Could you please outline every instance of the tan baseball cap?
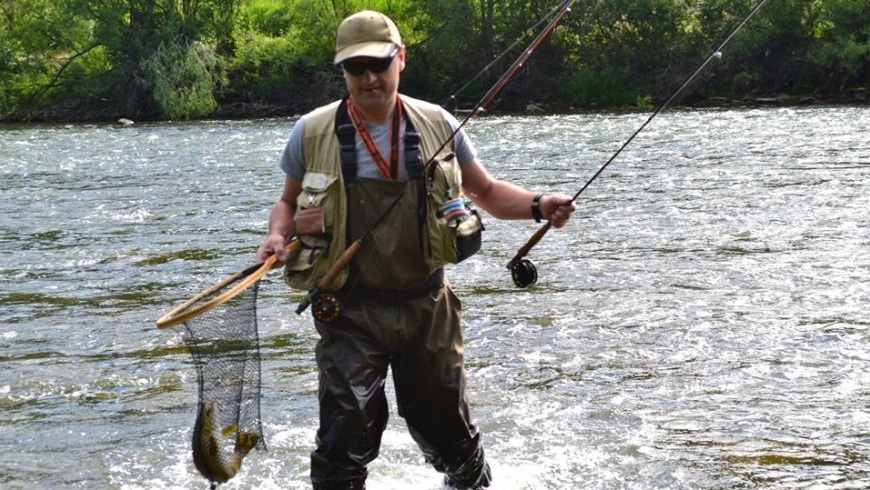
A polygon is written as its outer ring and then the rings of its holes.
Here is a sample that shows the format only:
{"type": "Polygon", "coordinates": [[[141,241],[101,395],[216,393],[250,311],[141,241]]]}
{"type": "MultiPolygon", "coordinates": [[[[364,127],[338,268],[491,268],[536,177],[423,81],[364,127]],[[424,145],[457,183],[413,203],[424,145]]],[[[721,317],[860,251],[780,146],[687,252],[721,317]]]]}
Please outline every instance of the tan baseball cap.
{"type": "Polygon", "coordinates": [[[346,59],[362,56],[380,58],[388,57],[394,48],[401,45],[401,38],[398,29],[392,20],[383,14],[375,11],[361,11],[344,19],[338,28],[336,42],[336,54],[334,60],[336,66],[346,59]]]}

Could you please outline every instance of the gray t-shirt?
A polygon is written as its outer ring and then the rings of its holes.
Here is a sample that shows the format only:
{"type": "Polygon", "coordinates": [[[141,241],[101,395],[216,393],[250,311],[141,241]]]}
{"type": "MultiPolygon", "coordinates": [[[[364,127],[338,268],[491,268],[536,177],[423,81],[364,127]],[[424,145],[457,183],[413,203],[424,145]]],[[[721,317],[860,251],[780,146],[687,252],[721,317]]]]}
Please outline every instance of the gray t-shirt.
{"type": "MultiPolygon", "coordinates": [[[[280,168],[290,177],[301,182],[306,171],[305,161],[303,151],[303,119],[299,119],[291,131],[289,139],[280,160],[280,168]]],[[[357,163],[358,167],[357,173],[358,177],[377,179],[381,177],[376,165],[372,160],[365,146],[357,134],[356,139],[357,163]]],[[[463,128],[454,137],[454,150],[460,166],[464,166],[476,158],[477,152],[463,128]]],[[[391,119],[380,125],[367,124],[368,129],[384,158],[389,162],[391,119]]],[[[459,123],[450,113],[442,109],[451,133],[459,127],[459,123]]],[[[404,165],[404,143],[400,147],[400,180],[407,180],[407,175],[404,165]]],[[[404,142],[405,125],[403,120],[400,137],[400,141],[404,142]]]]}

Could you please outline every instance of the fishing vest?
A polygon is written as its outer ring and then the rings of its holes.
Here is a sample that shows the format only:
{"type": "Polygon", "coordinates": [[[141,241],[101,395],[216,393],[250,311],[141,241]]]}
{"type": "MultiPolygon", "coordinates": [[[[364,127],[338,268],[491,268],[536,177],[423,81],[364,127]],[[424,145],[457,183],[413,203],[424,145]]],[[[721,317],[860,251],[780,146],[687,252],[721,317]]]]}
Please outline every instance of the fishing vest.
{"type": "MultiPolygon", "coordinates": [[[[346,283],[350,274],[360,275],[366,286],[394,290],[414,287],[447,264],[459,262],[479,251],[483,227],[479,215],[465,205],[461,187],[461,169],[453,153],[452,132],[439,106],[401,95],[406,121],[406,134],[404,140],[404,158],[408,181],[357,178],[355,130],[346,113],[346,105],[340,100],[304,115],[303,148],[307,168],[301,184],[302,190],[297,198],[297,213],[309,207],[323,208],[325,233],[300,237],[301,251],[287,262],[284,271],[285,282],[294,289],[311,290],[342,254],[351,242],[372,231],[372,239],[364,239],[350,267],[345,267],[325,289],[336,290],[346,283]],[[376,256],[372,247],[405,239],[410,230],[416,230],[419,260],[402,260],[397,269],[391,271],[389,255],[376,256]],[[468,212],[462,221],[444,219],[445,204],[458,202],[468,212]],[[384,217],[383,223],[371,226],[401,191],[405,193],[397,206],[384,217]],[[349,222],[348,204],[353,205],[354,222],[349,222]]],[[[406,245],[403,254],[411,253],[406,245]]]]}

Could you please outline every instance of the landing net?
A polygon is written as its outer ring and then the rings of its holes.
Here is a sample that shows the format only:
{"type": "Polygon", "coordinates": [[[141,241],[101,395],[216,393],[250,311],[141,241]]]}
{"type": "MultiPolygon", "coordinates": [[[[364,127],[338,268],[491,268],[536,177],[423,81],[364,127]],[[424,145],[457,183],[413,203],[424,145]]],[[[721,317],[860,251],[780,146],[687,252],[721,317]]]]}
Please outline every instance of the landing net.
{"type": "MultiPolygon", "coordinates": [[[[157,320],[158,328],[182,327],[184,342],[193,356],[198,382],[198,412],[192,440],[194,463],[199,472],[215,486],[233,477],[239,471],[242,460],[250,449],[266,450],[260,410],[261,373],[256,304],[260,278],[268,272],[277,259],[273,255],[265,263],[247,268],[197,295],[157,320]]],[[[300,245],[295,240],[286,249],[291,252],[300,245]]]]}
{"type": "Polygon", "coordinates": [[[210,401],[217,411],[217,438],[221,444],[229,447],[220,453],[230,455],[240,433],[257,434],[258,441],[255,448],[259,450],[265,450],[260,411],[260,392],[261,386],[260,355],[256,311],[256,302],[259,286],[259,280],[229,300],[183,322],[185,334],[184,341],[191,353],[196,369],[199,388],[198,393],[198,407],[210,401]],[[232,425],[239,428],[231,439],[221,437],[220,431],[232,425]]]}

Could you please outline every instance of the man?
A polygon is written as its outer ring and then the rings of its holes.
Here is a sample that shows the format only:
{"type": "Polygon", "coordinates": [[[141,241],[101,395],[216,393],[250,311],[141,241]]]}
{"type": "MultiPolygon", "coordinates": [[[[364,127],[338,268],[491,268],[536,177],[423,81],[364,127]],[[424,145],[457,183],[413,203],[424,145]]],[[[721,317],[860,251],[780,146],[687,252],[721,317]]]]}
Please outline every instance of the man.
{"type": "Polygon", "coordinates": [[[405,50],[394,22],[379,12],[363,11],[346,18],[338,28],[334,63],[343,70],[349,96],[303,116],[294,126],[280,164],[286,175],[283,192],[271,211],[268,236],[257,252],[258,263],[276,253],[290,287],[314,291],[312,311],[320,338],[315,351],[319,375],[320,426],[311,460],[311,480],[315,490],[364,489],[368,464],[376,458],[389,413],[384,388],[388,369],[392,369],[399,414],[430,464],[445,476],[445,483],[457,489],[488,488],[491,478],[478,431],[471,421],[465,392],[464,349],[460,326],[461,306],[443,275],[443,265],[457,262],[478,250],[480,234],[479,216],[463,203],[463,195],[498,219],[546,219],[556,228],[564,225],[576,207],[568,196],[539,194],[491,177],[476,157],[476,151],[463,130],[453,134],[459,123],[441,107],[398,94],[398,84],[405,65],[405,50]],[[349,263],[324,290],[317,285],[345,251],[355,243],[362,244],[349,263]],[[301,250],[291,255],[283,249],[292,236],[302,241],[301,250]]]}

